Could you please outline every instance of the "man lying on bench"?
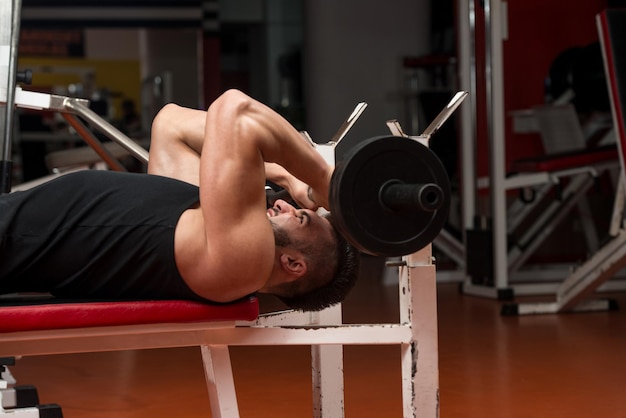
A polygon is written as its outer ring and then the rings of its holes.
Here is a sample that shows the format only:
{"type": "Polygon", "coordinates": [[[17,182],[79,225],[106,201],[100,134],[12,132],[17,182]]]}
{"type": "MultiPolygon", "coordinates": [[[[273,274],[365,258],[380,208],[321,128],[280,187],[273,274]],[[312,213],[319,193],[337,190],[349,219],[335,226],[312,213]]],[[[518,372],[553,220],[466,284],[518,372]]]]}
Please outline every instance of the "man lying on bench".
{"type": "Polygon", "coordinates": [[[84,171],[66,175],[29,190],[0,196],[0,294],[23,292],[48,292],[59,298],[102,299],[183,299],[231,302],[255,292],[275,294],[291,307],[304,310],[318,310],[341,301],[353,285],[357,274],[358,255],[333,228],[329,218],[318,216],[312,209],[328,206],[329,184],[333,170],[287,121],[269,108],[240,92],[231,90],[219,97],[206,112],[166,104],[153,121],[148,174],[84,171]],[[268,211],[264,185],[267,178],[286,188],[303,209],[297,209],[280,199],[268,211]]]}

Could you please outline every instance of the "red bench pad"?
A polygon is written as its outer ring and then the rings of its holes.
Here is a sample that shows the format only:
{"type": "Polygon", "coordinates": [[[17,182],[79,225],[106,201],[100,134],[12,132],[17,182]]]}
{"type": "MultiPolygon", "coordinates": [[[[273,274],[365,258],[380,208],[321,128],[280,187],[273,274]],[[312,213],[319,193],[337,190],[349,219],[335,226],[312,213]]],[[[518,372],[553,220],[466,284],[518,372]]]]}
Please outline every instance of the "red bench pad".
{"type": "Polygon", "coordinates": [[[110,326],[133,325],[163,323],[202,322],[211,322],[241,320],[253,320],[257,318],[259,312],[258,301],[257,297],[250,297],[236,302],[225,304],[207,304],[198,302],[175,300],[151,301],[76,302],[35,304],[11,306],[0,306],[0,332],[12,332],[110,326]]]}
{"type": "Polygon", "coordinates": [[[618,160],[618,151],[616,145],[611,145],[592,149],[543,156],[541,157],[521,159],[513,162],[512,167],[512,172],[552,172],[580,167],[589,166],[600,163],[618,160]]]}

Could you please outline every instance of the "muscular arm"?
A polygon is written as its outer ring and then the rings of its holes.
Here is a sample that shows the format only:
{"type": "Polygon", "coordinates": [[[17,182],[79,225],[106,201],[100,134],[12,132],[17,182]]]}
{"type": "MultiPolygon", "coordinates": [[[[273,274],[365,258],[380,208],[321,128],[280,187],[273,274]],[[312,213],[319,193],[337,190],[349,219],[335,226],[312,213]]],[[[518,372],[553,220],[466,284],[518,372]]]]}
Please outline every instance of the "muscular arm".
{"type": "MultiPolygon", "coordinates": [[[[150,157],[148,167],[148,173],[160,175],[178,179],[199,186],[200,158],[205,138],[205,129],[207,112],[178,106],[174,104],[167,104],[157,115],[153,121],[151,139],[150,157]]],[[[308,185],[295,177],[284,168],[274,163],[265,163],[265,174],[267,179],[288,190],[293,198],[300,206],[315,209],[319,206],[307,197],[308,185]]]]}
{"type": "Polygon", "coordinates": [[[212,170],[207,170],[206,167],[218,167],[205,162],[217,163],[215,149],[223,148],[231,152],[243,151],[250,147],[256,152],[255,157],[260,159],[261,163],[276,163],[294,176],[313,188],[313,193],[324,207],[328,207],[327,199],[330,179],[332,171],[318,152],[303,139],[293,126],[270,108],[238,91],[231,90],[220,97],[208,110],[205,135],[206,139],[201,157],[201,185],[203,179],[208,178],[213,174],[220,174],[212,170]],[[213,140],[219,140],[219,143],[211,144],[213,140]],[[207,147],[212,148],[208,152],[207,147]]]}
{"type": "Polygon", "coordinates": [[[192,184],[199,185],[200,155],[204,141],[204,134],[206,119],[206,111],[191,109],[178,106],[174,104],[168,104],[157,114],[152,124],[151,137],[151,144],[149,156],[148,173],[160,175],[178,179],[192,184]]]}
{"type": "MultiPolygon", "coordinates": [[[[332,170],[314,148],[285,120],[269,108],[237,91],[228,91],[215,101],[207,111],[199,163],[200,207],[202,218],[202,229],[206,253],[193,256],[199,262],[187,263],[183,275],[194,291],[207,298],[219,301],[231,300],[257,290],[265,284],[273,268],[275,252],[274,236],[266,214],[264,186],[267,172],[274,170],[276,164],[312,187],[320,203],[326,202],[332,170]],[[210,280],[204,278],[220,278],[210,280]]],[[[200,137],[185,132],[185,127],[176,133],[186,139],[180,143],[191,151],[179,158],[185,159],[198,154],[193,144],[200,137]]],[[[187,112],[179,108],[188,128],[200,124],[197,111],[187,112]]],[[[158,164],[152,166],[152,172],[157,171],[158,164]]],[[[174,157],[163,155],[164,160],[174,157]]],[[[167,129],[175,129],[175,123],[167,129]]]]}

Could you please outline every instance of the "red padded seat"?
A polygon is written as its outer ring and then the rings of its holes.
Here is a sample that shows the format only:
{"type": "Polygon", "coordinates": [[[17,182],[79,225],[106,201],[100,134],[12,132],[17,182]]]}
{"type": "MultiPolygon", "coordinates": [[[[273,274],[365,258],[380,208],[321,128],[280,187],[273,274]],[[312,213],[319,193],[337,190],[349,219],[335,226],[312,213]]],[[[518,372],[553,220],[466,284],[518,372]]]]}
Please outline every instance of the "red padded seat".
{"type": "Polygon", "coordinates": [[[4,306],[0,303],[0,332],[12,332],[63,329],[92,327],[170,323],[195,322],[210,322],[243,320],[247,321],[257,319],[259,311],[258,299],[252,296],[236,302],[225,304],[212,304],[197,302],[177,300],[137,301],[58,302],[4,306]]]}
{"type": "Polygon", "coordinates": [[[512,163],[512,171],[517,173],[528,172],[552,172],[587,166],[592,166],[603,162],[618,161],[618,151],[615,144],[591,149],[542,156],[517,160],[512,163]]]}

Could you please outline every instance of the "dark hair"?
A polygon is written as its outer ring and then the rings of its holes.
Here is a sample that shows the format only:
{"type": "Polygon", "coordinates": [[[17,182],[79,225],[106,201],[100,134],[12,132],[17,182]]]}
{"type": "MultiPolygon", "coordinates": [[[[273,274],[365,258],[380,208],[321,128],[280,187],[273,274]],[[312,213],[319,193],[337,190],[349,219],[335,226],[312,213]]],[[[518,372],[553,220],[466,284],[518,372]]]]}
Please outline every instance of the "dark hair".
{"type": "MultiPolygon", "coordinates": [[[[276,296],[280,299],[290,308],[305,311],[318,311],[343,301],[356,282],[358,277],[360,260],[358,251],[344,239],[333,225],[335,245],[328,246],[318,242],[316,248],[309,248],[303,251],[311,266],[311,279],[298,280],[291,289],[283,288],[288,291],[276,296]],[[328,273],[323,271],[331,269],[328,273]]],[[[329,214],[325,216],[332,225],[332,218],[329,214]]]]}

